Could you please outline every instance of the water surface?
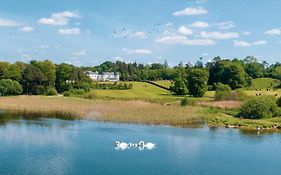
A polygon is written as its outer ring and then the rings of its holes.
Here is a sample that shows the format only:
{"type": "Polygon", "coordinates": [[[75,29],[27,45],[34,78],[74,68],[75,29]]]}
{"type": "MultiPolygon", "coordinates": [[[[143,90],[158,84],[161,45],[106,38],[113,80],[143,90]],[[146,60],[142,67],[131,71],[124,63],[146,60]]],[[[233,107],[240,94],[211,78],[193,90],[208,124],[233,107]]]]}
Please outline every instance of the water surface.
{"type": "Polygon", "coordinates": [[[210,129],[206,127],[194,129],[185,129],[161,126],[150,126],[123,124],[103,123],[91,121],[71,121],[55,119],[28,119],[9,117],[5,119],[1,115],[0,126],[0,175],[11,174],[77,174],[114,175],[118,174],[123,175],[137,175],[141,174],[152,175],[167,175],[206,174],[214,175],[225,174],[253,174],[257,175],[270,174],[280,174],[281,152],[281,134],[266,134],[262,135],[254,134],[243,134],[239,130],[231,129],[210,129]],[[156,142],[158,147],[153,150],[147,150],[129,149],[122,151],[115,150],[114,142],[117,140],[132,142],[137,142],[141,140],[156,142]]]}

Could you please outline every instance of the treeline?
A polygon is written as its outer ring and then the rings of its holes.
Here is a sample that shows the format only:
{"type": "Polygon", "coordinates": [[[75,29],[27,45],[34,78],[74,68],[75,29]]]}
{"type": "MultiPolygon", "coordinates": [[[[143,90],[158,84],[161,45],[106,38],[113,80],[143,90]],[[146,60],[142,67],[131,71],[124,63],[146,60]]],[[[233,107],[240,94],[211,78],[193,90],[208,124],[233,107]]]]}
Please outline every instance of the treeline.
{"type": "Polygon", "coordinates": [[[37,95],[41,94],[48,95],[53,95],[76,88],[90,90],[91,80],[84,72],[81,68],[71,65],[63,63],[56,65],[50,61],[46,60],[47,61],[30,61],[29,63],[17,62],[12,64],[7,62],[0,62],[0,95],[16,95],[20,94],[37,95]]]}
{"type": "Polygon", "coordinates": [[[217,82],[222,82],[229,83],[227,77],[233,72],[239,72],[243,77],[241,81],[240,79],[238,84],[233,83],[232,87],[234,88],[237,86],[244,86],[250,82],[249,78],[272,77],[272,78],[281,79],[281,63],[277,63],[270,65],[265,61],[259,62],[254,56],[249,56],[244,59],[232,59],[234,60],[220,58],[221,57],[216,57],[210,62],[203,64],[202,59],[198,61],[193,65],[189,63],[185,64],[181,63],[174,67],[169,67],[169,66],[166,60],[163,64],[159,63],[155,63],[147,65],[135,63],[127,63],[119,61],[113,62],[107,61],[97,66],[93,67],[82,67],[83,70],[88,70],[102,72],[119,72],[121,80],[126,81],[141,81],[148,80],[152,81],[157,80],[174,80],[180,76],[186,77],[189,71],[194,68],[202,68],[208,71],[210,76],[208,82],[209,86],[217,82]]]}
{"type": "MultiPolygon", "coordinates": [[[[0,62],[0,95],[6,95],[29,94],[36,95],[40,94],[51,95],[71,90],[74,92],[82,89],[86,92],[93,88],[109,88],[104,85],[97,86],[85,73],[85,71],[112,72],[119,72],[121,81],[137,81],[172,80],[174,83],[171,89],[175,94],[188,94],[195,96],[202,96],[206,90],[215,88],[218,83],[229,85],[231,89],[235,89],[250,86],[252,79],[263,77],[269,77],[281,80],[281,63],[277,63],[270,65],[266,61],[260,62],[254,57],[249,56],[242,60],[236,59],[223,59],[219,57],[215,57],[211,62],[204,64],[201,59],[194,64],[180,64],[174,67],[170,67],[166,60],[164,64],[156,63],[148,65],[134,63],[128,63],[117,61],[115,63],[107,61],[95,67],[78,67],[65,63],[59,64],[55,64],[48,60],[42,61],[31,61],[28,63],[18,62],[14,63],[0,62]]],[[[128,84],[123,86],[119,85],[111,85],[113,89],[129,89],[132,87],[128,84]]]]}

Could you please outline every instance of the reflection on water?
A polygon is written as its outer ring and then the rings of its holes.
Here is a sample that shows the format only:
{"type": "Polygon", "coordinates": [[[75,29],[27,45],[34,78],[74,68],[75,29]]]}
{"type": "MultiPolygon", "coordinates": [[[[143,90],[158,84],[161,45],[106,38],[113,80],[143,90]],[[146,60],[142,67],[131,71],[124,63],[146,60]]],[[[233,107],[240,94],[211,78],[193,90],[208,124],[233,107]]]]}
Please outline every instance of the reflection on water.
{"type": "Polygon", "coordinates": [[[281,153],[281,134],[274,133],[268,134],[263,134],[251,133],[234,129],[214,128],[206,128],[188,129],[157,126],[150,126],[126,124],[101,123],[90,121],[25,118],[16,115],[0,114],[0,174],[101,174],[105,175],[120,174],[124,175],[135,174],[171,175],[198,174],[278,174],[280,165],[279,165],[281,153]],[[152,151],[145,149],[138,151],[141,140],[150,141],[157,143],[157,148],[152,151]],[[114,149],[116,140],[131,142],[130,148],[126,148],[126,151],[117,151],[114,149]]]}

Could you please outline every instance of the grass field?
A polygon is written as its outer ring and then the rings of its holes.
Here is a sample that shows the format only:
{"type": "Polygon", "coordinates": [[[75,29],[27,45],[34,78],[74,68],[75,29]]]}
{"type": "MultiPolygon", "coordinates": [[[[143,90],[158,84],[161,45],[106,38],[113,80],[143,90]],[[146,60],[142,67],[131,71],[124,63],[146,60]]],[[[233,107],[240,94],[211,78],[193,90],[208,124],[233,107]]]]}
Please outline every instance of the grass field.
{"type": "Polygon", "coordinates": [[[279,85],[280,85],[280,80],[269,78],[256,78],[258,79],[253,79],[252,82],[252,86],[251,84],[250,89],[262,89],[273,88],[279,85]]]}
{"type": "MultiPolygon", "coordinates": [[[[150,84],[143,82],[127,82],[133,84],[133,88],[128,90],[109,90],[95,89],[90,92],[85,96],[92,96],[91,99],[108,99],[127,100],[141,100],[153,102],[166,103],[178,102],[182,96],[178,96],[172,95],[173,94],[169,91],[150,84]]],[[[190,100],[212,100],[213,96],[214,96],[214,92],[211,91],[206,93],[204,97],[199,99],[190,97],[190,100]]],[[[155,83],[168,87],[170,86],[170,82],[168,81],[155,81],[155,83]]]]}

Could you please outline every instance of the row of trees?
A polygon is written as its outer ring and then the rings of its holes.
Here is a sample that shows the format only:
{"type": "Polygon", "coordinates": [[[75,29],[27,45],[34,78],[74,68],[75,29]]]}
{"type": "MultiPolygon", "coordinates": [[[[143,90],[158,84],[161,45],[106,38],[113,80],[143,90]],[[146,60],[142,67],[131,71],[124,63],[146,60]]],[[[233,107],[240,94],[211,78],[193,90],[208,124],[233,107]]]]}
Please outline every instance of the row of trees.
{"type": "Polygon", "coordinates": [[[213,89],[217,83],[221,83],[229,85],[231,89],[235,89],[248,86],[251,84],[251,80],[255,78],[266,77],[276,78],[281,80],[281,64],[279,63],[269,65],[265,62],[260,63],[255,57],[249,56],[242,60],[236,59],[230,60],[217,57],[204,65],[201,58],[195,65],[189,64],[180,64],[174,67],[169,67],[166,60],[164,64],[156,63],[148,65],[133,63],[128,63],[117,61],[115,63],[107,61],[95,67],[78,67],[68,64],[55,64],[48,60],[42,61],[30,61],[29,63],[17,62],[12,64],[7,62],[0,62],[0,80],[10,80],[18,82],[22,88],[22,93],[27,94],[44,94],[48,95],[65,92],[71,89],[83,89],[87,91],[91,88],[92,84],[91,80],[84,72],[89,70],[93,71],[104,72],[108,71],[115,72],[119,72],[121,76],[121,80],[127,81],[162,80],[172,80],[174,83],[171,89],[175,94],[183,95],[188,93],[196,97],[200,97],[205,93],[207,89],[213,89]]]}
{"type": "Polygon", "coordinates": [[[40,94],[51,95],[57,94],[57,92],[63,92],[73,88],[84,88],[84,86],[89,86],[91,80],[84,72],[81,68],[71,65],[63,63],[58,65],[56,65],[50,61],[47,60],[43,61],[30,61],[29,63],[17,62],[12,64],[7,62],[0,62],[0,91],[1,95],[16,95],[24,93],[25,94],[36,95],[40,94]]]}

